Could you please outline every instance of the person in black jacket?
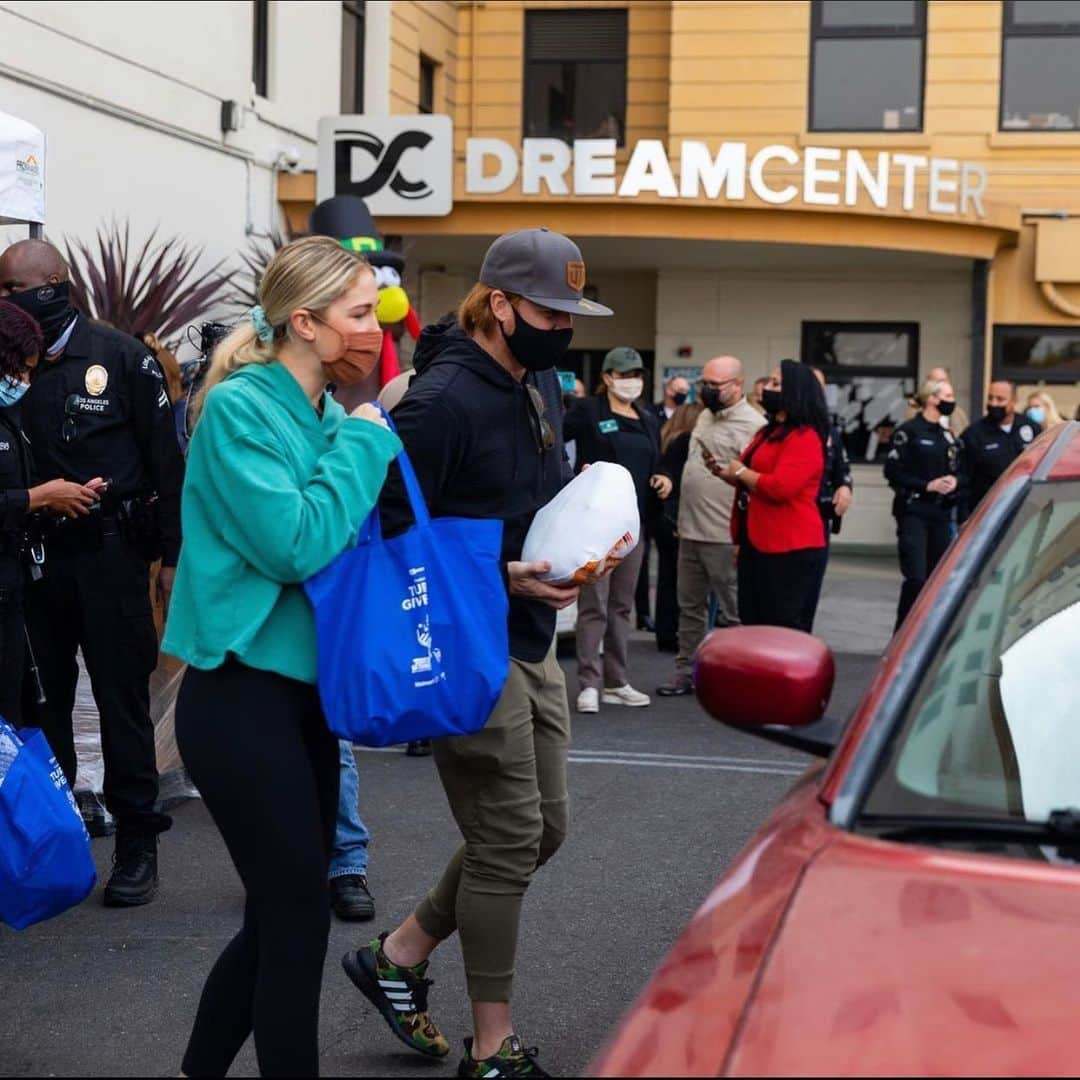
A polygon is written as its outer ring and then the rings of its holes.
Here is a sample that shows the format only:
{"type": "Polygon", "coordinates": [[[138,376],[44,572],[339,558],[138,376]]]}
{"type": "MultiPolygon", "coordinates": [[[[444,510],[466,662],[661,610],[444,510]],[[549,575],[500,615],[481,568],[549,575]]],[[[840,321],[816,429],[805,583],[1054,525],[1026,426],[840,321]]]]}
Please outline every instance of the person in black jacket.
{"type": "MultiPolygon", "coordinates": [[[[614,462],[626,468],[633,477],[643,529],[649,513],[651,492],[665,500],[672,491],[671,479],[659,471],[659,425],[652,409],[640,400],[644,385],[644,366],[639,352],[623,345],[608,352],[603,365],[604,391],[576,406],[565,418],[565,438],[574,440],[577,448],[576,465],[578,471],[598,461],[614,462]]],[[[649,697],[630,686],[626,666],[631,607],[645,551],[641,543],[603,580],[583,587],[578,612],[577,635],[579,682],[577,709],[579,713],[597,713],[601,703],[642,708],[652,703],[649,697]],[[601,642],[604,647],[603,664],[600,657],[601,642]]]]}
{"type": "Polygon", "coordinates": [[[929,381],[921,388],[918,399],[923,408],[917,416],[901,425],[894,433],[884,470],[886,479],[895,492],[893,511],[897,524],[900,567],[904,579],[898,606],[896,629],[900,627],[926,581],[947,549],[952,537],[952,514],[963,496],[960,441],[941,425],[941,417],[951,415],[955,407],[955,392],[948,382],[929,381]]]}
{"type": "Polygon", "coordinates": [[[39,485],[34,483],[30,447],[21,424],[21,403],[43,349],[42,331],[34,320],[17,306],[0,300],[0,674],[0,716],[14,726],[21,726],[24,718],[23,684],[27,666],[24,594],[27,577],[40,578],[44,572],[44,546],[30,530],[32,514],[46,511],[74,518],[87,515],[98,498],[94,488],[60,479],[39,485]]]}
{"type": "MultiPolygon", "coordinates": [[[[576,601],[578,588],[542,581],[551,564],[522,562],[523,543],[536,512],[556,495],[567,479],[560,426],[561,400],[554,368],[565,355],[572,335],[572,315],[609,316],[611,310],[583,297],[585,263],[571,239],[540,228],[500,236],[486,254],[479,280],[460,307],[458,325],[429,327],[422,333],[415,356],[416,376],[392,415],[432,515],[496,519],[504,522],[502,559],[510,600],[509,622],[510,672],[503,694],[484,728],[475,734],[434,741],[434,760],[465,842],[433,889],[400,926],[345,957],[345,970],[402,1040],[427,1057],[444,1056],[450,1049],[427,1012],[429,958],[441,942],[459,933],[473,1012],[475,1039],[469,1039],[459,1075],[546,1076],[515,1034],[510,1010],[521,904],[534,871],[557,852],[568,827],[567,765],[569,722],[565,680],[554,649],[556,611],[576,601]]],[[[380,507],[385,535],[401,529],[410,519],[397,470],[392,470],[380,507]]]]}
{"type": "Polygon", "coordinates": [[[1027,415],[1017,411],[1019,403],[1015,384],[1006,380],[999,380],[988,385],[986,414],[970,425],[960,437],[963,450],[964,471],[967,488],[965,504],[962,508],[964,515],[971,513],[997,480],[1009,466],[1034,440],[1041,432],[1042,427],[1027,415]]]}
{"type": "Polygon", "coordinates": [[[149,568],[160,557],[159,591],[166,610],[180,550],[180,500],[184,466],[164,376],[157,359],[138,340],[91,321],[70,303],[67,265],[57,249],[44,241],[26,240],[9,246],[0,257],[0,294],[34,317],[43,328],[45,351],[23,403],[22,420],[31,443],[36,474],[44,481],[70,477],[81,483],[103,477],[98,510],[76,521],[53,519],[44,531],[50,572],[28,591],[27,618],[47,698],[39,722],[70,784],[74,786],[77,765],[72,726],[80,646],[90,675],[103,733],[106,807],[117,820],[116,860],[103,897],[108,906],[132,906],[151,902],[157,888],[157,837],[172,821],[156,811],[159,790],[148,682],[157,662],[158,641],[151,608],[149,568]]]}

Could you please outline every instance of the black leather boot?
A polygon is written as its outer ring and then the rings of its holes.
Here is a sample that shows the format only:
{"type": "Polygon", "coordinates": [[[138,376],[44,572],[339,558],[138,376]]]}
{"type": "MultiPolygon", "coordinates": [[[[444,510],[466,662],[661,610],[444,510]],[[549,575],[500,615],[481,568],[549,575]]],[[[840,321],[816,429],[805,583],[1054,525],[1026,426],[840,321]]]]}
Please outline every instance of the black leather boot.
{"type": "Polygon", "coordinates": [[[329,884],[332,908],[340,919],[348,921],[371,921],[375,915],[375,904],[367,886],[366,876],[360,875],[346,875],[330,879],[329,884]]]}
{"type": "Polygon", "coordinates": [[[157,833],[147,829],[125,828],[122,823],[117,831],[112,873],[105,887],[103,900],[106,907],[132,907],[150,903],[154,898],[158,885],[157,848],[157,833]]]}

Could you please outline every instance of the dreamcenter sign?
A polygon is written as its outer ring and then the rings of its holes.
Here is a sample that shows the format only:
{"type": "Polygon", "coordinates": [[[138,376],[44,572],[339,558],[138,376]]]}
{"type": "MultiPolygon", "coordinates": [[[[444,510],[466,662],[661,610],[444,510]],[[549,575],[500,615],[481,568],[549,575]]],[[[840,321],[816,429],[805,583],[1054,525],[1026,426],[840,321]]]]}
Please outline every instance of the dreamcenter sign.
{"type": "MultiPolygon", "coordinates": [[[[645,139],[634,143],[624,168],[619,169],[615,139],[579,139],[571,143],[549,138],[526,138],[519,147],[499,139],[477,137],[465,141],[465,191],[468,195],[499,195],[520,182],[522,195],[632,199],[642,195],[738,204],[751,195],[772,206],[798,202],[805,206],[852,207],[865,203],[891,213],[923,210],[936,215],[985,217],[986,170],[977,164],[898,151],[865,153],[855,149],[774,144],[752,152],[745,141],[723,141],[719,145],[685,139],[674,158],[661,140],[645,139]]],[[[346,192],[364,197],[375,216],[445,216],[453,209],[453,128],[448,116],[384,117],[324,117],[319,132],[318,200],[346,192]]]]}

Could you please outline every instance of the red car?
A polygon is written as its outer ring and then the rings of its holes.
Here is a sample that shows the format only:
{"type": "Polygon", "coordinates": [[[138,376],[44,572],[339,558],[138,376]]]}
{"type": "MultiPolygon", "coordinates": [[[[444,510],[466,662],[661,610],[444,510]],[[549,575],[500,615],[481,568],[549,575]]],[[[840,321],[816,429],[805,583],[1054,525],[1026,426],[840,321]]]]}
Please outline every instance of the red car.
{"type": "Polygon", "coordinates": [[[1000,480],[951,548],[884,656],[863,700],[846,726],[821,720],[833,682],[833,658],[821,641],[788,629],[757,627],[716,631],[702,648],[696,669],[702,706],[722,722],[829,757],[805,775],[735,861],[663,962],[593,1068],[599,1076],[784,1075],[1039,1075],[1080,1073],[1080,1040],[1072,1026],[1080,1014],[1080,465],[1080,423],[1048,431],[1000,480]]]}

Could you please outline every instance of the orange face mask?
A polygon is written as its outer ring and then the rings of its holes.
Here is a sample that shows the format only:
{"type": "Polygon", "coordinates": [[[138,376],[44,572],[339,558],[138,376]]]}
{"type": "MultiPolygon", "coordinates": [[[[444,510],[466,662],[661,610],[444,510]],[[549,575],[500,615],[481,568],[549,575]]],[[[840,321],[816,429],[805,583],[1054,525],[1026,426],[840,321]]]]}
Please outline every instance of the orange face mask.
{"type": "Polygon", "coordinates": [[[336,358],[329,361],[323,360],[323,366],[330,380],[337,386],[347,386],[356,384],[368,376],[374,368],[380,357],[383,340],[382,330],[356,331],[344,334],[312,311],[312,317],[339,336],[342,342],[342,353],[336,358]]]}

